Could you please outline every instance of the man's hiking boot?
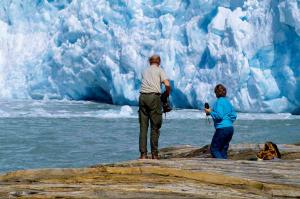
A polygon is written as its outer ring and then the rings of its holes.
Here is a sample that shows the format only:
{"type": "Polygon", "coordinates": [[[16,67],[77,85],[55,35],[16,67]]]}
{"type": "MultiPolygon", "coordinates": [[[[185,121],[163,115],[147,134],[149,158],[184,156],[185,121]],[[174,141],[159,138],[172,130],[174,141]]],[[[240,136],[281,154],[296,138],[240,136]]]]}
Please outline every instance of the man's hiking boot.
{"type": "Polygon", "coordinates": [[[152,159],[160,160],[159,159],[159,158],[158,154],[154,153],[152,153],[152,159]]]}
{"type": "Polygon", "coordinates": [[[148,159],[148,157],[146,153],[141,153],[139,160],[140,159],[148,159]]]}

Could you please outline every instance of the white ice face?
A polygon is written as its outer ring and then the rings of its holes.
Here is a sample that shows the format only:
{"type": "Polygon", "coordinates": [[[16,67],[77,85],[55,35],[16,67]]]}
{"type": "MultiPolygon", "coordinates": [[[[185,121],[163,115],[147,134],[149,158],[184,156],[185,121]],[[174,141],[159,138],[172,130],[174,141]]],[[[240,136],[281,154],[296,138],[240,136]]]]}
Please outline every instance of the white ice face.
{"type": "Polygon", "coordinates": [[[141,73],[147,66],[147,58],[154,53],[161,55],[163,68],[172,81],[173,90],[171,100],[175,107],[198,108],[207,101],[211,103],[214,99],[213,87],[222,82],[228,89],[228,96],[238,111],[253,112],[281,112],[292,111],[300,105],[300,0],[282,0],[278,1],[266,0],[207,0],[203,1],[177,0],[17,0],[2,0],[0,4],[0,98],[13,99],[56,99],[95,100],[120,104],[137,104],[140,85],[141,73]]]}

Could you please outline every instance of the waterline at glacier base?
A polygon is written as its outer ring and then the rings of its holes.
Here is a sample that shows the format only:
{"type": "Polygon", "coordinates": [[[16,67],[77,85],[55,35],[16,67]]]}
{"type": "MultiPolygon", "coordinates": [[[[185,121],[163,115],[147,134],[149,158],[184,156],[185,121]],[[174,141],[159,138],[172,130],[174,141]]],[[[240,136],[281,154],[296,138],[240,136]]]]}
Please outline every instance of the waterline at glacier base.
{"type": "MultiPolygon", "coordinates": [[[[138,145],[139,127],[137,112],[138,107],[120,106],[83,101],[58,101],[54,100],[44,101],[21,100],[17,101],[0,101],[0,124],[1,128],[0,139],[0,172],[13,171],[23,169],[50,168],[70,168],[83,167],[101,163],[110,163],[136,159],[139,157],[138,145]]],[[[232,142],[233,144],[250,143],[263,143],[270,140],[278,144],[292,144],[300,141],[300,117],[288,113],[280,114],[263,114],[239,113],[237,122],[235,124],[235,132],[232,142]]],[[[159,148],[178,145],[191,145],[200,147],[210,143],[214,130],[213,123],[209,123],[202,110],[190,109],[179,109],[173,111],[164,118],[159,144],[159,148]]]]}

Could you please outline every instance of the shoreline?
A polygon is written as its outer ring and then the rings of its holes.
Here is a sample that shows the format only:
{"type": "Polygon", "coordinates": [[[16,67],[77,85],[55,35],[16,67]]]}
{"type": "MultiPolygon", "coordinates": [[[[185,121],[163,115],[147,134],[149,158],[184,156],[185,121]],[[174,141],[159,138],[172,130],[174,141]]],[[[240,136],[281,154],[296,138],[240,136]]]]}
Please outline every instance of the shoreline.
{"type": "Polygon", "coordinates": [[[229,160],[220,160],[209,158],[208,145],[201,148],[187,145],[164,148],[160,150],[161,160],[135,160],[117,163],[95,165],[90,167],[63,169],[65,168],[24,170],[9,172],[0,175],[0,198],[109,198],[222,198],[264,198],[275,197],[295,198],[300,197],[300,146],[296,144],[279,144],[278,147],[282,154],[282,160],[274,161],[250,161],[262,145],[256,144],[234,144],[230,146],[229,156],[229,160]]]}

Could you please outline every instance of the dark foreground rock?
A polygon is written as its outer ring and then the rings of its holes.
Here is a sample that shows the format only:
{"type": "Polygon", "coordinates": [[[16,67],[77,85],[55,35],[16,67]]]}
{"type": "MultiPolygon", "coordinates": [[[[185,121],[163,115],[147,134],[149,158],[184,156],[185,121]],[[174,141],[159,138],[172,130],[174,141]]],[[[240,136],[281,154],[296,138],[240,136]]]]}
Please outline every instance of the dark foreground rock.
{"type": "Polygon", "coordinates": [[[300,198],[300,146],[292,145],[279,145],[279,149],[283,154],[283,160],[275,161],[248,161],[255,159],[255,154],[262,145],[247,145],[233,145],[230,150],[230,160],[217,160],[208,158],[209,156],[208,146],[200,148],[190,146],[170,147],[161,150],[161,160],[138,160],[121,163],[105,165],[96,165],[89,168],[75,169],[50,169],[19,171],[4,174],[0,176],[0,198],[109,198],[161,198],[165,199],[184,198],[300,198]]]}

